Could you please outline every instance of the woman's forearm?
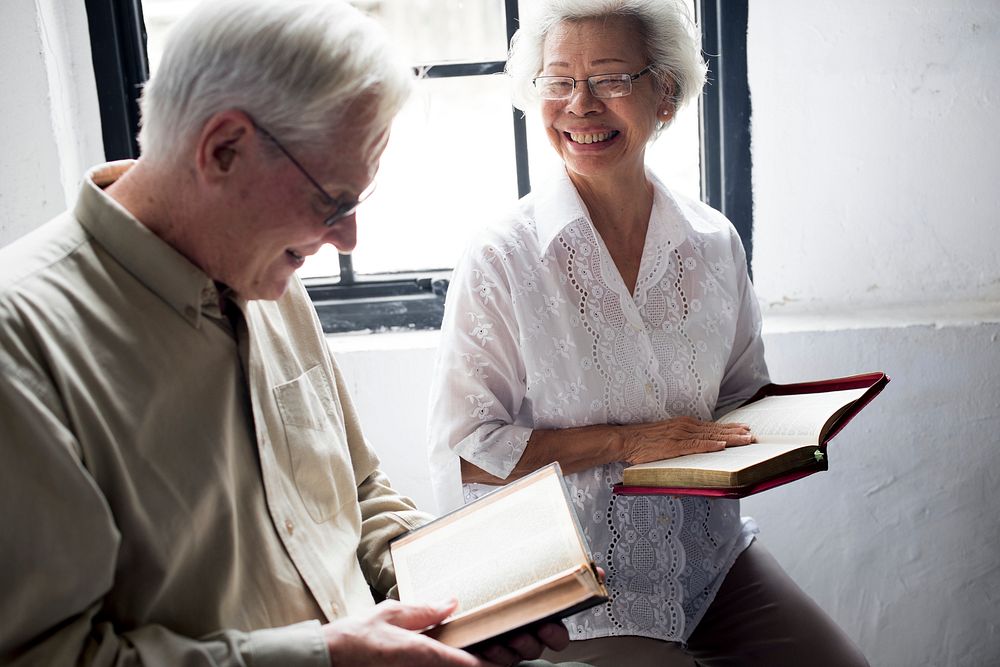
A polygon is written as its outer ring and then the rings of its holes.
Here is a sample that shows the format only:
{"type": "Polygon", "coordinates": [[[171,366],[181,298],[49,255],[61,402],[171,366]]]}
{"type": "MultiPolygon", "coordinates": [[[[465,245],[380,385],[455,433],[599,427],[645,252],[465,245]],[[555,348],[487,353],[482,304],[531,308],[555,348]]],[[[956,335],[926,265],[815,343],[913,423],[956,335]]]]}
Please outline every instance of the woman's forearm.
{"type": "Polygon", "coordinates": [[[461,459],[462,482],[502,485],[523,477],[550,463],[558,461],[564,474],[570,474],[608,463],[623,460],[621,427],[608,425],[593,425],[573,428],[545,430],[537,429],[533,431],[519,461],[506,479],[495,477],[465,459],[461,459]]]}
{"type": "Polygon", "coordinates": [[[600,465],[621,461],[631,464],[641,463],[695,453],[721,450],[727,447],[747,445],[754,442],[754,437],[746,424],[723,424],[699,420],[691,417],[679,417],[657,422],[623,425],[600,425],[554,430],[534,430],[518,462],[506,479],[496,477],[461,458],[462,481],[501,485],[522,477],[547,464],[558,461],[564,474],[572,474],[600,465]]]}

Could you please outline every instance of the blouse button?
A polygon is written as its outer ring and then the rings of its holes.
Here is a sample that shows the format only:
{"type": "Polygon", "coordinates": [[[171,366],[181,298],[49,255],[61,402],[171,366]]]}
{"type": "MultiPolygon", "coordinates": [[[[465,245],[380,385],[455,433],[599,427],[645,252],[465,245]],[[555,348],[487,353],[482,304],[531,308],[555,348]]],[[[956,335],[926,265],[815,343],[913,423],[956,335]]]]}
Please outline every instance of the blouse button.
{"type": "Polygon", "coordinates": [[[285,528],[290,537],[294,532],[294,524],[290,519],[286,519],[285,524],[285,528]]]}

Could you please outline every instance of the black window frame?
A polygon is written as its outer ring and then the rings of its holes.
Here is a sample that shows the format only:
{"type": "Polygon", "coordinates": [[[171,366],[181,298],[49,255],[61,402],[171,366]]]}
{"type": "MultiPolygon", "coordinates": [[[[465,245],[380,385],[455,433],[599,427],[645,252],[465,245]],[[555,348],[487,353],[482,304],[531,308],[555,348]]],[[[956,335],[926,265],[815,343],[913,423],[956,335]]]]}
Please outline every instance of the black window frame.
{"type": "MultiPolygon", "coordinates": [[[[701,178],[702,200],[728,216],[740,234],[749,262],[752,256],[752,175],[750,149],[750,102],[746,62],[746,37],[749,0],[695,0],[695,12],[702,31],[702,47],[710,71],[700,105],[701,178]]],[[[349,255],[341,255],[339,279],[310,279],[304,280],[326,333],[440,328],[450,271],[413,271],[372,275],[355,273],[349,255]]],[[[110,160],[138,157],[139,93],[149,74],[141,0],[86,0],[94,69],[101,115],[105,157],[110,160]]],[[[503,71],[505,61],[471,61],[419,67],[427,79],[492,75],[503,71]]],[[[519,197],[530,191],[525,115],[512,107],[517,182],[519,197]]],[[[507,44],[517,27],[519,13],[517,0],[504,0],[507,44]]]]}

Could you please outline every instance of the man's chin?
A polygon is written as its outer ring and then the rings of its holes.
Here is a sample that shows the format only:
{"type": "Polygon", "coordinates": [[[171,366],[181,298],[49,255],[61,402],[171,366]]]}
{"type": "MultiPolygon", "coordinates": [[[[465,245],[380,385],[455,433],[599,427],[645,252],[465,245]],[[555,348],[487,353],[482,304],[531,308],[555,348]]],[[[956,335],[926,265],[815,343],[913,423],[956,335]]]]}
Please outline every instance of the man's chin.
{"type": "Polygon", "coordinates": [[[257,300],[272,301],[280,299],[287,290],[293,279],[294,274],[291,274],[282,281],[276,280],[266,283],[257,283],[247,286],[244,291],[238,288],[234,289],[239,296],[247,300],[257,300]]]}

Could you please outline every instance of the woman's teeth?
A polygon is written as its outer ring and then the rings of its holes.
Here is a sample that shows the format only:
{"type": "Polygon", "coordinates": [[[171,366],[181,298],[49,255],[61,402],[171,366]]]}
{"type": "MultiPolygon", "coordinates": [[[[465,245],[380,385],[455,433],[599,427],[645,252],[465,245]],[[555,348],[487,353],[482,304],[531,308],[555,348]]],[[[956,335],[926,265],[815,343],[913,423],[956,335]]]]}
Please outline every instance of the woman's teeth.
{"type": "Polygon", "coordinates": [[[571,140],[576,143],[587,144],[602,142],[614,137],[618,135],[618,131],[610,131],[612,132],[590,133],[581,134],[575,133],[568,133],[571,140]]]}

